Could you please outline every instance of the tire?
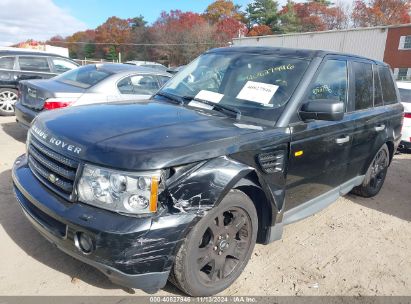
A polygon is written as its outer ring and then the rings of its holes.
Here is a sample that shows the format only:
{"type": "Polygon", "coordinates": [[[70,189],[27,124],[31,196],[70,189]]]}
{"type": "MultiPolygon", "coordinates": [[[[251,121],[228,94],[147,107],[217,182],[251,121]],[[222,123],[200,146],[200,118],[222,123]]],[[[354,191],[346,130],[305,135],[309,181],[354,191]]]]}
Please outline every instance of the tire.
{"type": "Polygon", "coordinates": [[[0,115],[3,116],[14,116],[14,105],[17,100],[18,95],[18,91],[14,89],[8,88],[1,88],[0,91],[0,115]]]}
{"type": "Polygon", "coordinates": [[[231,190],[219,205],[210,210],[192,229],[178,250],[170,277],[171,282],[182,291],[191,296],[210,296],[216,294],[230,286],[241,274],[251,256],[257,237],[258,221],[256,209],[250,198],[242,192],[237,190],[231,190]]]}
{"type": "Polygon", "coordinates": [[[390,155],[388,148],[385,143],[376,154],[373,159],[368,169],[363,183],[359,186],[355,187],[352,191],[353,194],[360,196],[369,198],[377,195],[381,189],[384,183],[388,168],[390,155]]]}

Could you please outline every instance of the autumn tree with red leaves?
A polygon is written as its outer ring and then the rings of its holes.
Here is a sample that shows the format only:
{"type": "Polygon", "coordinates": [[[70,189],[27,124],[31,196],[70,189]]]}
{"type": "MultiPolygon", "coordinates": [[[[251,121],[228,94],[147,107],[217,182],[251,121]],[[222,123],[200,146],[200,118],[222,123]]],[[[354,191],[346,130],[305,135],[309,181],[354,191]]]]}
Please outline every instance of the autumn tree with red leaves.
{"type": "Polygon", "coordinates": [[[187,63],[206,50],[216,45],[213,28],[208,22],[205,17],[199,14],[190,12],[183,12],[179,10],[175,10],[167,13],[163,11],[160,17],[153,25],[150,29],[150,35],[152,39],[161,45],[153,49],[154,56],[172,65],[181,65],[187,63]]]}
{"type": "Polygon", "coordinates": [[[266,25],[257,25],[253,27],[249,30],[247,36],[258,36],[269,35],[273,34],[273,33],[270,27],[266,25]]]}
{"type": "Polygon", "coordinates": [[[372,0],[368,2],[361,0],[356,0],[354,3],[354,8],[351,16],[354,27],[365,27],[386,25],[390,25],[410,23],[411,21],[409,13],[411,8],[411,0],[372,0]]]}

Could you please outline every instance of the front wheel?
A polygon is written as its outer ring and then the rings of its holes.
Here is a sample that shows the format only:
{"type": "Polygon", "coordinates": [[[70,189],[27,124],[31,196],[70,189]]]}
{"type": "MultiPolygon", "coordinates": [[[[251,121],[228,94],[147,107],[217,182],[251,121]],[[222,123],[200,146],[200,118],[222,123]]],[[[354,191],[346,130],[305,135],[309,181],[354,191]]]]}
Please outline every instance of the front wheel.
{"type": "Polygon", "coordinates": [[[8,88],[4,88],[0,89],[0,115],[5,116],[13,116],[14,114],[14,105],[16,102],[18,97],[17,92],[17,90],[8,88]]]}
{"type": "Polygon", "coordinates": [[[208,296],[216,294],[230,286],[241,274],[251,256],[256,241],[258,222],[255,206],[248,196],[237,190],[231,190],[219,205],[210,210],[194,227],[178,250],[170,279],[172,283],[184,292],[192,296],[208,296]]]}
{"type": "Polygon", "coordinates": [[[354,188],[351,192],[355,194],[364,197],[372,197],[378,194],[382,187],[387,173],[389,162],[389,156],[390,156],[388,148],[385,143],[376,154],[367,171],[363,184],[354,188]]]}

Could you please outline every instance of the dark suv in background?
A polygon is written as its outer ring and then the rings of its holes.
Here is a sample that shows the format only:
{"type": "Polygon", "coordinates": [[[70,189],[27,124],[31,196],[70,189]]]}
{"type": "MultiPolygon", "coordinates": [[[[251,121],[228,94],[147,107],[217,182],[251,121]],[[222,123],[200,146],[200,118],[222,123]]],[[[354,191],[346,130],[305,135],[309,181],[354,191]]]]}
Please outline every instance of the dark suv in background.
{"type": "Polygon", "coordinates": [[[18,84],[20,80],[31,79],[45,79],[50,78],[69,70],[78,67],[78,64],[68,58],[58,55],[41,52],[36,52],[13,50],[0,50],[0,115],[7,116],[14,115],[14,104],[17,100],[18,94],[18,84]]]}

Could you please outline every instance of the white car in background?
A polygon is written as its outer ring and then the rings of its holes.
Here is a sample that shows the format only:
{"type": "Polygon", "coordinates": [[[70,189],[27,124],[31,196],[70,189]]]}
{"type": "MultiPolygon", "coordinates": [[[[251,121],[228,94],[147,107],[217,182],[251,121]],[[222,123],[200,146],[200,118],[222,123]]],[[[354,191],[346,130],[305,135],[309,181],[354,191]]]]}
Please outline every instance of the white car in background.
{"type": "Polygon", "coordinates": [[[402,136],[401,140],[400,149],[407,150],[411,150],[411,82],[406,82],[398,81],[397,84],[400,94],[402,103],[404,107],[404,119],[402,131],[402,136]]]}

